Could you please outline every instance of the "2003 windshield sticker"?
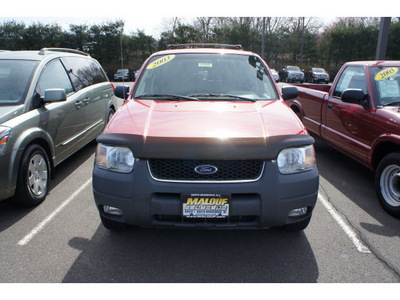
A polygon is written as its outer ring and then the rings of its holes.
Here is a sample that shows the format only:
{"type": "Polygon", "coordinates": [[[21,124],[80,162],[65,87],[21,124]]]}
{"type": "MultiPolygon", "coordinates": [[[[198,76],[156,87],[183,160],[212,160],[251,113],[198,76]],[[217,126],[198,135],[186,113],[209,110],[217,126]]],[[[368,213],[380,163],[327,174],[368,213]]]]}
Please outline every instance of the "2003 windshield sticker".
{"type": "Polygon", "coordinates": [[[174,59],[175,55],[166,55],[168,56],[164,56],[159,59],[158,59],[151,63],[147,66],[147,69],[153,69],[161,66],[169,62],[173,59],[174,59]]]}
{"type": "Polygon", "coordinates": [[[375,80],[378,81],[385,79],[397,73],[398,69],[399,68],[392,67],[391,68],[387,68],[381,71],[375,76],[375,80]]]}

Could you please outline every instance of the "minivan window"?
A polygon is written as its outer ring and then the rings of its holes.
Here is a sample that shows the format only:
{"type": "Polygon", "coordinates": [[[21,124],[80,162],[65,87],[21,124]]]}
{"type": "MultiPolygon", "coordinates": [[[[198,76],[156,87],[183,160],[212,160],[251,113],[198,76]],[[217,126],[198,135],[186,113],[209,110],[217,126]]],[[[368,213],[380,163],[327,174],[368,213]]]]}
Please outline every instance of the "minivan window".
{"type": "Polygon", "coordinates": [[[70,81],[65,69],[61,63],[58,59],[50,62],[47,65],[40,76],[37,86],[36,91],[40,96],[44,96],[44,90],[52,88],[60,88],[64,89],[67,95],[73,92],[73,88],[70,81]]]}
{"type": "Polygon", "coordinates": [[[21,60],[0,60],[0,105],[17,105],[23,102],[31,80],[34,71],[38,63],[37,61],[21,60]]]}
{"type": "Polygon", "coordinates": [[[231,96],[235,96],[253,100],[274,100],[278,99],[278,95],[270,77],[264,66],[256,56],[223,54],[182,54],[158,56],[154,56],[145,67],[141,77],[134,92],[134,97],[153,99],[152,95],[177,95],[195,98],[201,100],[207,100],[213,98],[238,100],[231,96]]]}
{"type": "Polygon", "coordinates": [[[65,67],[75,90],[76,91],[93,84],[93,78],[91,77],[92,71],[88,61],[85,57],[62,57],[61,60],[65,67]]]}
{"type": "Polygon", "coordinates": [[[108,81],[108,79],[105,74],[99,63],[93,60],[88,60],[89,63],[92,71],[90,75],[92,79],[93,84],[97,83],[106,82],[108,81]]]}

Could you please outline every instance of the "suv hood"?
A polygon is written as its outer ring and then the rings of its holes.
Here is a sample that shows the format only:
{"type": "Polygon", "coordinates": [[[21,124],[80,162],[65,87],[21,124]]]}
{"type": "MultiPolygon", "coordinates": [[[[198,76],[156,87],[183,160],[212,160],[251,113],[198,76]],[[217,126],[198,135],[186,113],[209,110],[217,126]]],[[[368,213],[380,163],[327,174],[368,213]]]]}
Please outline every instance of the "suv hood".
{"type": "Polygon", "coordinates": [[[130,100],[117,111],[118,118],[113,118],[107,126],[102,136],[97,139],[98,142],[119,145],[125,145],[131,148],[136,157],[151,158],[171,158],[180,159],[184,158],[211,159],[275,159],[282,148],[311,144],[315,141],[308,135],[306,130],[289,107],[282,101],[234,102],[210,101],[166,102],[158,102],[150,100],[130,100]]]}
{"type": "Polygon", "coordinates": [[[19,105],[17,106],[0,106],[0,124],[5,123],[5,122],[14,118],[22,113],[24,105],[19,105]]]}
{"type": "Polygon", "coordinates": [[[110,124],[109,129],[113,132],[117,132],[147,136],[170,137],[193,137],[226,139],[231,138],[264,138],[275,135],[296,134],[302,132],[304,128],[299,121],[295,122],[295,115],[283,101],[234,102],[220,101],[186,101],[182,102],[174,101],[162,101],[142,100],[138,101],[129,101],[119,113],[127,115],[122,118],[125,126],[110,124]]]}

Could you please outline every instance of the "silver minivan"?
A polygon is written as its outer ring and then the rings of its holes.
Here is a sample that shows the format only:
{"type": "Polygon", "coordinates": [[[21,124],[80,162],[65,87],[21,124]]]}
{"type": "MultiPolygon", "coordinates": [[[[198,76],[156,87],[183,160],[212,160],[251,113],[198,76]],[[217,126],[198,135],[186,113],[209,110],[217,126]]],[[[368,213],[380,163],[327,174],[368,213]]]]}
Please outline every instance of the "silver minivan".
{"type": "Polygon", "coordinates": [[[16,51],[0,52],[0,200],[11,198],[17,203],[27,206],[37,205],[43,201],[47,195],[50,179],[54,172],[54,167],[98,136],[116,110],[116,99],[114,95],[114,90],[100,64],[86,53],[71,49],[45,48],[39,51],[16,51]]]}

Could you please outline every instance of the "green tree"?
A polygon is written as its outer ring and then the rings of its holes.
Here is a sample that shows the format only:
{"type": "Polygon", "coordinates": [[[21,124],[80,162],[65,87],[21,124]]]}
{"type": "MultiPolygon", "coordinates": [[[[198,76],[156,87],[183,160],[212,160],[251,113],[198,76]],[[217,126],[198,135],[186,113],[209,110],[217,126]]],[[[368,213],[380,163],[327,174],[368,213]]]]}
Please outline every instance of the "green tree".
{"type": "Polygon", "coordinates": [[[23,45],[23,36],[22,34],[25,29],[25,25],[24,23],[20,23],[13,20],[9,21],[7,21],[3,22],[0,26],[0,49],[5,50],[18,50],[22,49],[23,45]]]}
{"type": "Polygon", "coordinates": [[[354,18],[341,18],[328,29],[327,30],[324,35],[325,43],[329,44],[329,59],[328,63],[332,64],[334,69],[338,70],[342,64],[348,61],[359,60],[373,60],[375,57],[377,41],[379,30],[379,23],[371,21],[367,22],[366,20],[354,18]]]}
{"type": "Polygon", "coordinates": [[[400,60],[400,38],[399,40],[400,34],[400,18],[397,18],[392,21],[390,28],[389,39],[388,43],[386,59],[396,60],[400,60]]]}
{"type": "Polygon", "coordinates": [[[62,42],[64,38],[64,32],[60,26],[56,24],[43,24],[39,22],[31,25],[25,28],[22,32],[22,45],[21,49],[29,50],[33,50],[40,49],[44,47],[60,47],[62,42]]]}
{"type": "Polygon", "coordinates": [[[107,22],[100,25],[92,25],[89,30],[89,40],[88,45],[89,53],[102,64],[114,64],[118,63],[121,59],[121,53],[120,49],[121,39],[123,35],[124,21],[118,20],[114,22],[107,22]]]}
{"type": "Polygon", "coordinates": [[[70,24],[69,28],[69,32],[65,33],[65,39],[63,44],[63,48],[64,47],[81,50],[82,51],[87,52],[90,50],[89,47],[90,36],[89,31],[89,26],[84,24],[82,25],[78,25],[70,24]]]}

